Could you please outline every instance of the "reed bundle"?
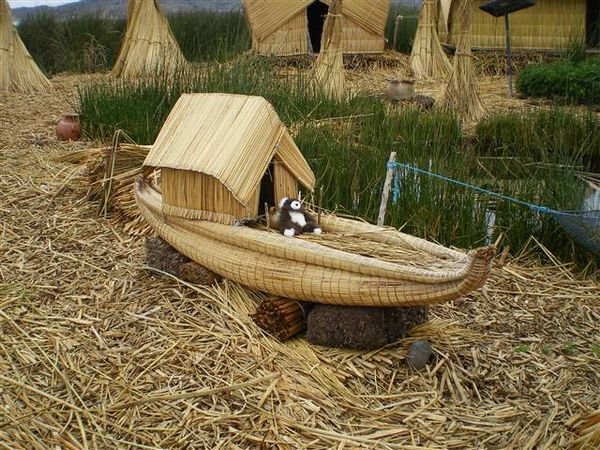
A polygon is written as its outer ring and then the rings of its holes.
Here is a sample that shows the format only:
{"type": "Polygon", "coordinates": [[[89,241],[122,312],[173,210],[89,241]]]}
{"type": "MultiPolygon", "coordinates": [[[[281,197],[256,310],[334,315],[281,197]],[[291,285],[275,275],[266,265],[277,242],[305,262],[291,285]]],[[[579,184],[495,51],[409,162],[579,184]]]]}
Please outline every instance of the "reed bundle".
{"type": "Polygon", "coordinates": [[[346,97],[342,42],[343,16],[342,18],[342,0],[332,0],[327,17],[325,21],[322,37],[322,47],[315,64],[314,71],[315,80],[319,90],[334,99],[341,101],[346,97]]]}
{"type": "Polygon", "coordinates": [[[255,313],[251,315],[252,320],[263,330],[273,336],[282,341],[290,338],[296,335],[306,328],[307,314],[312,305],[311,303],[280,297],[266,297],[257,307],[255,313]]]}
{"type": "Polygon", "coordinates": [[[436,10],[435,0],[423,0],[423,2],[418,22],[418,27],[414,39],[410,60],[410,65],[414,76],[419,79],[436,78],[445,78],[450,72],[452,67],[442,47],[437,33],[436,10]]]}
{"type": "Polygon", "coordinates": [[[150,146],[143,146],[130,143],[121,143],[117,145],[68,153],[61,157],[61,161],[81,165],[84,169],[84,174],[79,183],[86,189],[86,197],[99,203],[100,214],[106,216],[110,214],[115,221],[122,224],[125,230],[131,235],[144,235],[149,234],[151,230],[139,213],[135,200],[133,189],[135,179],[142,174],[142,164],[149,151],[150,146]]]}
{"type": "Polygon", "coordinates": [[[477,122],[485,113],[485,108],[481,99],[475,73],[471,48],[471,37],[470,30],[475,3],[470,0],[457,0],[459,15],[457,42],[452,72],[437,106],[441,109],[453,112],[467,122],[477,122]]]}
{"type": "Polygon", "coordinates": [[[0,0],[0,92],[6,91],[15,92],[28,92],[45,91],[52,88],[51,84],[39,68],[27,50],[16,30],[12,18],[10,8],[6,0],[0,0]]]}
{"type": "Polygon", "coordinates": [[[129,0],[127,29],[119,55],[111,74],[115,77],[135,80],[140,77],[149,76],[170,76],[181,71],[187,67],[187,63],[172,32],[166,17],[159,7],[157,0],[129,0]]]}

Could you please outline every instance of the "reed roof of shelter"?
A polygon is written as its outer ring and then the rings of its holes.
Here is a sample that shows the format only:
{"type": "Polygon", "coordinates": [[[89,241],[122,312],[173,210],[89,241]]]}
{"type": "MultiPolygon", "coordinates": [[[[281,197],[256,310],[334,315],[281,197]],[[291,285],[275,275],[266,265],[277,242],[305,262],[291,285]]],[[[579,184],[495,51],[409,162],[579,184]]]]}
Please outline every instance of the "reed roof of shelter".
{"type": "Polygon", "coordinates": [[[313,172],[270,103],[262,97],[230,94],[185,94],[181,96],[169,115],[144,163],[146,166],[161,167],[198,172],[212,176],[225,185],[239,202],[247,206],[253,197],[256,188],[274,157],[306,188],[314,190],[315,178],[313,172]]]}

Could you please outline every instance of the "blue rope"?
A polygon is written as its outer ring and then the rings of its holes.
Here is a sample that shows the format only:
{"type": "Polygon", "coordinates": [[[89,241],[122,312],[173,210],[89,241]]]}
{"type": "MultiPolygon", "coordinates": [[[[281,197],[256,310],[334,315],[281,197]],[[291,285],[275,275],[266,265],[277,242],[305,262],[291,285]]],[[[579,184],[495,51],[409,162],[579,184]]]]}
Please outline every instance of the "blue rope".
{"type": "MultiPolygon", "coordinates": [[[[508,196],[476,186],[441,175],[401,163],[389,161],[387,164],[387,168],[393,170],[401,167],[455,184],[478,192],[510,202],[522,205],[534,211],[546,214],[572,216],[576,216],[579,214],[556,210],[543,206],[534,204],[508,196]]],[[[397,202],[400,192],[400,185],[398,172],[396,169],[395,173],[393,193],[394,203],[397,202]]]]}

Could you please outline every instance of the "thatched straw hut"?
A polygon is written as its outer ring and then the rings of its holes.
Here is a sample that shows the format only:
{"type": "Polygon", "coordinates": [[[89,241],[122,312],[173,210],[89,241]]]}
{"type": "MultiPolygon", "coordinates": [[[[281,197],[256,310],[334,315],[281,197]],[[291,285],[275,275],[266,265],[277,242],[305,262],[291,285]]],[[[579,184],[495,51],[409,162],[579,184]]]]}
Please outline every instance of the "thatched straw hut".
{"type": "Polygon", "coordinates": [[[341,100],[345,97],[345,79],[343,63],[342,44],[342,31],[343,27],[342,6],[342,0],[333,0],[330,7],[325,23],[322,40],[322,51],[320,52],[315,64],[314,73],[317,84],[329,95],[333,98],[341,100]]]}
{"type": "Polygon", "coordinates": [[[480,97],[473,64],[473,57],[471,51],[471,42],[470,28],[475,4],[470,0],[457,0],[460,22],[460,32],[458,36],[455,57],[453,63],[453,70],[438,104],[441,109],[451,111],[467,121],[472,122],[481,118],[486,111],[480,97]]]}
{"type": "Polygon", "coordinates": [[[438,8],[435,0],[423,0],[421,11],[419,16],[418,27],[415,35],[410,58],[410,65],[414,75],[417,78],[442,78],[447,76],[451,70],[451,65],[441,45],[437,32],[437,16],[438,8]]]}
{"type": "MultiPolygon", "coordinates": [[[[518,49],[545,50],[558,50],[566,48],[576,39],[583,39],[587,37],[588,45],[598,45],[597,41],[600,21],[600,3],[596,0],[536,0],[535,6],[510,14],[511,47],[518,49]]],[[[504,49],[506,44],[504,19],[491,16],[478,8],[483,2],[479,0],[470,0],[475,4],[475,8],[472,25],[472,47],[479,49],[504,49]]],[[[441,0],[441,6],[438,29],[442,41],[450,45],[456,45],[460,31],[460,17],[457,0],[441,0]]]]}
{"type": "Polygon", "coordinates": [[[144,163],[145,167],[161,167],[161,185],[164,213],[186,218],[208,220],[226,224],[233,224],[238,220],[255,217],[263,212],[264,202],[274,206],[281,197],[296,197],[299,184],[312,191],[315,181],[313,173],[272,106],[264,98],[229,94],[183,94],[169,115],[144,163]]]}
{"type": "Polygon", "coordinates": [[[127,32],[124,38],[119,56],[112,71],[113,76],[121,78],[135,79],[141,76],[155,75],[159,73],[168,75],[176,72],[185,65],[186,61],[173,35],[166,17],[159,7],[157,0],[129,0],[127,32]]]}
{"type": "Polygon", "coordinates": [[[21,92],[42,91],[51,89],[51,84],[39,68],[25,47],[16,30],[13,23],[10,8],[6,0],[0,0],[0,92],[6,91],[21,92]]]}
{"type": "MultiPolygon", "coordinates": [[[[321,50],[321,36],[331,0],[242,0],[246,14],[252,33],[252,49],[260,54],[283,56],[317,53],[321,50]]],[[[342,46],[344,53],[381,53],[384,49],[384,31],[391,0],[344,0],[342,46]]]]}

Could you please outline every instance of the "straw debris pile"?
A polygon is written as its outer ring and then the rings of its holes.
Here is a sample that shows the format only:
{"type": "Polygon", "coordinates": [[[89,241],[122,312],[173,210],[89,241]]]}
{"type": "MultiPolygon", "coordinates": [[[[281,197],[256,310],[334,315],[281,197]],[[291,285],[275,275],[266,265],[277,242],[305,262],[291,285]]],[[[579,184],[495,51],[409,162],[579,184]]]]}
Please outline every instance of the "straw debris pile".
{"type": "Polygon", "coordinates": [[[15,92],[26,92],[45,91],[51,89],[51,84],[39,68],[27,50],[17,32],[12,20],[10,8],[6,0],[0,0],[0,92],[8,91],[15,92]]]}
{"type": "Polygon", "coordinates": [[[342,0],[333,0],[329,8],[329,11],[324,24],[324,28],[322,36],[322,49],[318,56],[315,64],[314,73],[315,79],[318,87],[332,98],[339,100],[343,100],[346,96],[342,41],[343,18],[342,15],[342,0]]]}
{"type": "Polygon", "coordinates": [[[459,0],[458,4],[460,21],[458,25],[460,32],[457,37],[456,53],[453,64],[453,69],[442,96],[438,102],[438,107],[443,110],[453,111],[460,117],[469,122],[477,122],[485,113],[485,108],[480,97],[473,64],[473,58],[470,41],[470,32],[474,3],[470,0],[459,0]]]}
{"type": "Polygon", "coordinates": [[[115,221],[123,225],[125,231],[131,235],[145,235],[150,233],[150,228],[142,219],[136,204],[133,189],[134,180],[142,174],[142,164],[151,146],[136,145],[129,143],[116,144],[111,146],[72,152],[60,156],[59,161],[81,165],[83,169],[77,179],[67,181],[86,192],[85,198],[98,202],[100,214],[106,217],[110,215],[115,221]]]}
{"type": "Polygon", "coordinates": [[[437,33],[436,24],[436,4],[435,0],[423,0],[421,11],[419,17],[417,30],[415,36],[410,58],[410,65],[414,75],[417,79],[438,78],[445,78],[450,72],[452,67],[442,47],[437,33]]]}
{"type": "Polygon", "coordinates": [[[62,96],[44,96],[41,104],[10,93],[0,109],[0,121],[8,120],[8,113],[20,120],[21,128],[0,127],[0,337],[0,446],[35,450],[51,448],[307,448],[316,449],[347,448],[446,449],[487,448],[550,449],[567,448],[581,436],[569,421],[574,417],[587,417],[598,409],[598,333],[600,288],[596,282],[576,279],[565,266],[543,267],[518,259],[495,269],[486,288],[460,301],[430,308],[430,321],[414,330],[409,338],[374,351],[364,352],[319,348],[300,338],[282,343],[263,333],[250,319],[260,299],[228,282],[212,287],[199,287],[152,275],[144,269],[144,240],[128,237],[118,225],[99,217],[91,202],[79,202],[80,192],[62,188],[62,176],[73,167],[51,158],[68,152],[73,144],[52,142],[43,151],[31,141],[31,134],[48,134],[49,127],[31,113],[33,107],[67,106],[62,96]],[[416,338],[430,341],[436,354],[426,368],[417,373],[405,365],[406,350],[416,338]]]}
{"type": "Polygon", "coordinates": [[[187,63],[171,30],[167,19],[158,4],[158,0],[129,0],[127,29],[118,58],[112,71],[114,77],[134,80],[140,77],[162,75],[168,77],[186,67],[187,63]]]}

